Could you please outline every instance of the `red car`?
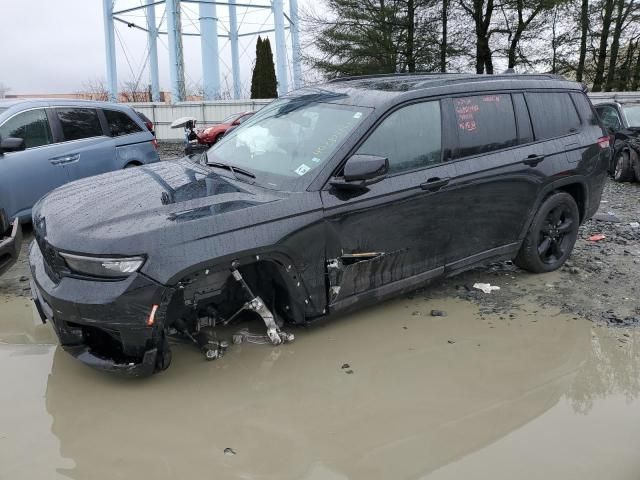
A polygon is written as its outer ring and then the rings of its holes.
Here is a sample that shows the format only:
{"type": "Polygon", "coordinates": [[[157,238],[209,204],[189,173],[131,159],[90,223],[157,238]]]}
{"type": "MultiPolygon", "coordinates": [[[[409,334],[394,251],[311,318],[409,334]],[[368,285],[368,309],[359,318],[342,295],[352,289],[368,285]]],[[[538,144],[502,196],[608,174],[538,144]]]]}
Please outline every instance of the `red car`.
{"type": "Polygon", "coordinates": [[[243,112],[239,113],[236,113],[229,116],[224,119],[218,124],[205,128],[202,130],[197,131],[197,135],[198,143],[210,146],[214,145],[227,131],[239,125],[251,117],[256,112],[243,112]]]}

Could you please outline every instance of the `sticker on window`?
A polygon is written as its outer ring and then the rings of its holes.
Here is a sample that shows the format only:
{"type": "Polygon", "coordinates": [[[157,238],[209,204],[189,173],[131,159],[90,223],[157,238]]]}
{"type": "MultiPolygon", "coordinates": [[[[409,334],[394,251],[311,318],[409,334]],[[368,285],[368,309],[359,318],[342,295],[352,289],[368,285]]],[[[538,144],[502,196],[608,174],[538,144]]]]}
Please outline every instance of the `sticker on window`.
{"type": "Polygon", "coordinates": [[[318,163],[322,160],[321,159],[317,157],[314,157],[310,160],[316,163],[318,163]]]}
{"type": "Polygon", "coordinates": [[[312,169],[311,168],[305,164],[301,164],[295,171],[299,176],[302,176],[312,169]]]}
{"type": "Polygon", "coordinates": [[[353,118],[357,119],[361,118],[362,114],[362,112],[356,112],[355,114],[354,112],[353,118]]]}

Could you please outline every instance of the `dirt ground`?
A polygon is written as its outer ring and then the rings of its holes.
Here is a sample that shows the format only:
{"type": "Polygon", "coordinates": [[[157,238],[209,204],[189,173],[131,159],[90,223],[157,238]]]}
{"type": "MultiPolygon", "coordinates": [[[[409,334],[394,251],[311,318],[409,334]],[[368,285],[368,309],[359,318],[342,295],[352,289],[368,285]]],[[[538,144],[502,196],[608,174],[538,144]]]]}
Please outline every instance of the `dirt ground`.
{"type": "Polygon", "coordinates": [[[103,375],[77,363],[59,348],[49,325],[42,325],[29,299],[26,254],[0,281],[0,479],[236,478],[263,479],[491,478],[640,479],[640,306],[640,228],[630,225],[640,221],[640,185],[608,183],[598,217],[581,227],[579,240],[567,266],[551,274],[531,275],[506,262],[478,269],[431,285],[406,296],[309,328],[295,330],[296,342],[279,347],[246,344],[232,345],[224,358],[209,363],[190,345],[175,344],[172,368],[149,379],[131,381],[103,375]],[[501,287],[488,295],[472,288],[477,281],[501,287]],[[604,240],[588,241],[593,234],[604,234],[604,240]]]}

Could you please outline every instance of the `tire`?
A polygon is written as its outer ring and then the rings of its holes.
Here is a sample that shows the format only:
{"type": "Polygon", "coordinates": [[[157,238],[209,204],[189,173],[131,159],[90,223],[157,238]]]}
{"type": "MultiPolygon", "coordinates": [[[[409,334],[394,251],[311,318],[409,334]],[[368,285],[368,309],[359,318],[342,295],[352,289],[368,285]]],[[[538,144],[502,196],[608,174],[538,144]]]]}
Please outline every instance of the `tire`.
{"type": "Polygon", "coordinates": [[[169,368],[172,358],[172,352],[168,341],[165,335],[163,333],[163,337],[160,343],[160,347],[156,358],[156,371],[163,371],[169,368]]]}
{"type": "Polygon", "coordinates": [[[541,205],[532,222],[514,262],[519,267],[534,273],[542,273],[554,271],[561,267],[570,255],[577,239],[580,215],[576,202],[572,196],[562,191],[551,195],[541,205]]]}
{"type": "Polygon", "coordinates": [[[621,151],[616,154],[614,162],[614,166],[613,179],[617,182],[628,182],[634,180],[635,174],[631,163],[630,156],[628,151],[621,151]]]}

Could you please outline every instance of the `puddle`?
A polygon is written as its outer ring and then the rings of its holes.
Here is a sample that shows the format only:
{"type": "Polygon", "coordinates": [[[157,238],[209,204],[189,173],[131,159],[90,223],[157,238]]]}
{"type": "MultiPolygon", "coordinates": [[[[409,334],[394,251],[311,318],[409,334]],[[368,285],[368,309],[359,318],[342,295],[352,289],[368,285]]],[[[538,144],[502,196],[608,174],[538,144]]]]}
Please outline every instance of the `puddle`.
{"type": "Polygon", "coordinates": [[[27,345],[32,344],[47,344],[54,345],[58,343],[55,334],[50,326],[42,323],[34,303],[29,297],[24,297],[8,295],[0,296],[0,345],[3,344],[27,345]]]}
{"type": "MultiPolygon", "coordinates": [[[[640,473],[637,446],[640,442],[640,331],[605,328],[523,302],[515,317],[480,314],[477,306],[461,299],[427,300],[418,297],[393,301],[307,329],[296,330],[296,342],[279,347],[246,344],[232,345],[223,359],[208,363],[189,345],[176,345],[171,369],[147,380],[126,380],[103,375],[75,362],[58,347],[37,345],[0,345],[0,378],[7,388],[0,388],[0,479],[45,478],[99,479],[136,478],[348,479],[407,478],[595,478],[637,479],[640,473]],[[432,309],[447,311],[447,317],[430,317],[432,309]]],[[[29,332],[25,338],[42,338],[31,330],[32,318],[27,314],[7,331],[3,304],[0,338],[20,338],[20,324],[29,332]]]]}

